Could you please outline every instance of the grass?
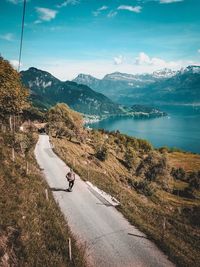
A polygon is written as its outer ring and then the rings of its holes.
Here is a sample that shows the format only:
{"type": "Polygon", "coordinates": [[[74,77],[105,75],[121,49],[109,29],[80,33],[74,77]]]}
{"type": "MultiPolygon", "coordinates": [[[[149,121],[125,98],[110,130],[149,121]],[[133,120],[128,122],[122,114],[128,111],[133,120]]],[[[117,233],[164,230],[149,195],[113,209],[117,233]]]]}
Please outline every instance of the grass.
{"type": "MultiPolygon", "coordinates": [[[[79,144],[69,141],[65,138],[61,139],[52,138],[56,153],[81,176],[82,180],[89,180],[101,189],[115,197],[121,202],[119,209],[129,221],[143,231],[162,248],[175,263],[179,266],[200,266],[200,261],[199,257],[200,249],[200,230],[189,218],[194,215],[193,209],[200,206],[200,199],[190,199],[182,198],[164,190],[154,182],[152,184],[156,189],[155,193],[149,197],[140,194],[130,187],[129,181],[135,181],[142,178],[134,176],[134,170],[129,170],[124,166],[123,161],[124,150],[122,146],[116,153],[117,145],[115,148],[115,143],[112,135],[109,135],[108,141],[109,147],[109,152],[108,159],[103,162],[98,160],[94,157],[95,147],[92,137],[86,143],[79,144]],[[163,236],[163,223],[165,217],[166,219],[166,229],[163,236]]],[[[181,156],[185,158],[185,162],[190,159],[189,155],[175,152],[169,154],[169,161],[172,167],[174,162],[179,160],[181,156]]],[[[173,188],[184,188],[187,184],[180,181],[171,181],[173,188]]],[[[198,157],[194,156],[187,164],[188,170],[193,170],[194,165],[190,166],[193,162],[194,157],[198,161],[198,157]]],[[[139,153],[137,159],[144,157],[146,155],[139,153]]],[[[198,166],[196,161],[195,166],[198,166]]]]}
{"type": "Polygon", "coordinates": [[[49,191],[49,200],[46,199],[45,190],[48,187],[35,161],[33,153],[34,144],[29,153],[29,174],[27,175],[25,171],[26,162],[20,151],[16,150],[15,157],[15,162],[11,162],[11,151],[10,144],[7,142],[4,134],[0,134],[1,147],[0,152],[0,162],[1,166],[0,171],[0,235],[0,266],[50,266],[67,266],[71,267],[76,266],[85,266],[84,251],[78,245],[73,237],[65,220],[53,198],[51,191],[49,191]],[[72,247],[73,261],[70,262],[68,255],[68,238],[72,238],[72,247]]]}
{"type": "Polygon", "coordinates": [[[182,168],[187,172],[196,171],[200,171],[200,155],[198,154],[184,153],[176,152],[172,152],[174,153],[169,153],[168,156],[171,166],[172,166],[176,168],[182,168]]]}

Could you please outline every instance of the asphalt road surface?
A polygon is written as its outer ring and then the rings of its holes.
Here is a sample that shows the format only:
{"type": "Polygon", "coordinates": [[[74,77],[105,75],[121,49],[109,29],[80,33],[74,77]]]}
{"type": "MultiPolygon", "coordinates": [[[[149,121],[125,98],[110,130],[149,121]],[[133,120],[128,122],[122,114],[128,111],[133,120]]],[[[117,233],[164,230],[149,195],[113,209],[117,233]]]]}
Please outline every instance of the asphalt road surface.
{"type": "Polygon", "coordinates": [[[154,243],[148,240],[145,235],[129,223],[113,206],[109,206],[98,194],[94,194],[87,184],[77,175],[73,192],[67,192],[68,183],[65,176],[69,169],[63,161],[57,156],[53,152],[47,135],[40,135],[35,151],[36,158],[45,175],[46,180],[53,193],[54,197],[66,219],[73,233],[79,242],[86,247],[86,255],[89,265],[97,267],[165,267],[175,266],[167,258],[157,247],[154,243]]]}

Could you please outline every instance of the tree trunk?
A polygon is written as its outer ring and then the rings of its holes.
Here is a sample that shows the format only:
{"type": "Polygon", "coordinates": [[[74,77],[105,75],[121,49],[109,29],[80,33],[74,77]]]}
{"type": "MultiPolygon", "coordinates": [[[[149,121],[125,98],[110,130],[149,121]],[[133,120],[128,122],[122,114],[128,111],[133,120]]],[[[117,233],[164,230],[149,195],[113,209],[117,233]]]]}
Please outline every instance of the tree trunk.
{"type": "Polygon", "coordinates": [[[9,121],[10,131],[12,132],[13,129],[12,124],[12,116],[10,114],[9,121]]]}
{"type": "Polygon", "coordinates": [[[13,147],[12,149],[12,160],[14,163],[15,159],[15,151],[13,147]]]}
{"type": "Polygon", "coordinates": [[[13,116],[13,132],[17,131],[16,130],[16,118],[14,114],[13,116]]]}
{"type": "Polygon", "coordinates": [[[6,131],[6,125],[5,127],[2,123],[1,128],[2,132],[5,133],[6,131]]]}
{"type": "Polygon", "coordinates": [[[23,146],[22,148],[22,143],[20,141],[20,147],[23,158],[25,156],[24,153],[23,146]]]}
{"type": "Polygon", "coordinates": [[[26,175],[30,174],[29,173],[29,165],[27,160],[26,162],[26,175]]]}

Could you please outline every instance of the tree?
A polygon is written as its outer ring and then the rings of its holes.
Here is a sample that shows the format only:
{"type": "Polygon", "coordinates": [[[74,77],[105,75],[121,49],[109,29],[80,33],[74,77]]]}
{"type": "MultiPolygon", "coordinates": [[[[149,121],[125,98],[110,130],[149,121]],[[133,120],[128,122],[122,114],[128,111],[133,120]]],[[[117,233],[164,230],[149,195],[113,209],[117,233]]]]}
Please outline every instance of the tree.
{"type": "Polygon", "coordinates": [[[199,190],[200,188],[200,171],[196,172],[192,172],[189,176],[188,178],[189,184],[189,186],[194,189],[199,190]]]}
{"type": "Polygon", "coordinates": [[[67,105],[63,103],[59,103],[48,111],[47,117],[48,123],[48,127],[52,134],[53,133],[54,133],[56,137],[63,137],[61,136],[69,137],[70,139],[74,136],[78,137],[83,130],[83,119],[81,115],[81,114],[70,109],[67,105]]]}
{"type": "Polygon", "coordinates": [[[130,147],[126,150],[124,157],[126,167],[130,169],[131,168],[133,167],[134,162],[136,155],[135,151],[130,147]]]}
{"type": "Polygon", "coordinates": [[[139,146],[139,148],[145,152],[148,152],[153,150],[153,146],[146,140],[141,139],[137,139],[139,146]]]}
{"type": "Polygon", "coordinates": [[[23,86],[20,80],[20,76],[18,72],[15,70],[13,68],[9,62],[0,57],[0,115],[1,119],[5,119],[5,117],[19,114],[22,110],[28,106],[28,99],[29,93],[27,89],[23,86]]]}
{"type": "Polygon", "coordinates": [[[167,159],[164,155],[159,153],[155,151],[151,151],[148,155],[143,158],[140,163],[136,170],[136,175],[142,177],[146,180],[150,182],[156,182],[161,185],[163,189],[169,191],[171,190],[172,178],[170,174],[170,168],[167,159]]]}
{"type": "Polygon", "coordinates": [[[171,173],[171,174],[175,179],[184,181],[186,176],[186,173],[184,169],[180,167],[180,168],[175,169],[177,168],[172,168],[171,173]]]}
{"type": "Polygon", "coordinates": [[[13,162],[15,159],[15,137],[16,119],[16,115],[20,115],[18,114],[23,111],[23,109],[29,106],[28,101],[29,92],[28,91],[22,84],[20,80],[20,76],[18,72],[15,70],[13,68],[9,62],[0,57],[0,118],[1,122],[6,123],[8,123],[8,119],[9,117],[9,121],[10,129],[13,135],[12,150],[12,156],[13,162]]]}
{"type": "Polygon", "coordinates": [[[35,144],[35,140],[33,134],[30,132],[26,134],[21,133],[17,133],[15,137],[15,148],[20,147],[21,152],[22,152],[25,157],[26,161],[26,174],[30,173],[29,172],[29,168],[28,164],[29,160],[29,153],[31,149],[34,145],[35,144]]]}

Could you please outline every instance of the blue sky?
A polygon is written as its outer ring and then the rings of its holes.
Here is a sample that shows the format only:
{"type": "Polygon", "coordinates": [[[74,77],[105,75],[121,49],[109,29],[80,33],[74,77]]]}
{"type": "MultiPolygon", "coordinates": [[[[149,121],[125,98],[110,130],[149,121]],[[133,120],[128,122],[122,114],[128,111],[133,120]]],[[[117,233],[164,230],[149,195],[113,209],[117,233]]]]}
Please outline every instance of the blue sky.
{"type": "MultiPolygon", "coordinates": [[[[200,64],[200,0],[194,0],[47,0],[28,0],[27,2],[22,60],[22,70],[34,66],[49,71],[57,77],[63,80],[74,78],[78,73],[86,73],[102,78],[105,74],[117,71],[132,73],[150,72],[166,67],[177,69],[192,64],[200,64]]],[[[0,0],[0,53],[16,66],[18,58],[22,10],[22,0],[0,0]]]]}

